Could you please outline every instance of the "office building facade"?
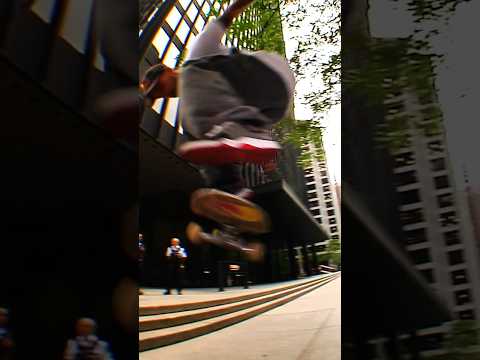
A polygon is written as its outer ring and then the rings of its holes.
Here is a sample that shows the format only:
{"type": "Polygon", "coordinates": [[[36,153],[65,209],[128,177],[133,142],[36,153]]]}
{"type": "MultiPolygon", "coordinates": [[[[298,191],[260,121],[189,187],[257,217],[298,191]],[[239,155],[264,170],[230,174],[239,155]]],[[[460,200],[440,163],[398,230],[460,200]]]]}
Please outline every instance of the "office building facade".
{"type": "MultiPolygon", "coordinates": [[[[431,92],[405,91],[385,101],[386,121],[394,121],[399,118],[408,116],[413,125],[405,129],[406,140],[401,147],[392,151],[395,187],[398,197],[398,211],[401,222],[403,245],[415,265],[436,292],[443,297],[458,320],[478,320],[480,315],[480,292],[478,288],[480,272],[478,255],[467,196],[461,185],[455,183],[443,120],[437,110],[439,106],[435,95],[433,81],[431,92]]],[[[431,351],[441,351],[444,341],[443,333],[449,328],[424,329],[423,333],[431,339],[431,351]]]]}
{"type": "MultiPolygon", "coordinates": [[[[192,218],[189,208],[189,197],[192,191],[205,185],[197,169],[176,156],[175,147],[189,139],[189,134],[182,128],[182,120],[178,112],[179,98],[157,100],[150,109],[146,109],[141,125],[140,138],[140,184],[141,208],[140,227],[146,240],[147,250],[145,261],[147,285],[158,286],[165,280],[162,268],[164,248],[172,236],[180,237],[191,255],[187,269],[189,286],[214,286],[217,275],[217,263],[223,259],[238,260],[238,254],[229,254],[218,248],[193,246],[186,240],[185,227],[192,218]]],[[[303,174],[297,163],[297,150],[287,145],[279,158],[277,171],[267,176],[261,167],[246,164],[243,169],[248,185],[255,188],[257,195],[255,201],[269,213],[272,219],[273,232],[259,238],[267,247],[265,262],[261,265],[250,264],[249,269],[252,282],[267,282],[295,278],[301,271],[310,275],[315,267],[308,260],[299,266],[295,249],[301,247],[307,258],[311,258],[309,244],[317,239],[323,239],[327,236],[323,228],[316,222],[306,208],[305,185],[303,174]],[[289,215],[295,225],[286,228],[289,215]]],[[[187,0],[165,2],[149,7],[151,12],[143,16],[147,21],[141,25],[139,33],[143,56],[140,68],[144,69],[156,63],[162,63],[173,68],[180,67],[192,43],[208,22],[225,10],[230,1],[187,0]]],[[[260,15],[258,7],[253,6],[242,16],[241,21],[248,21],[252,24],[246,32],[226,35],[223,40],[226,46],[232,46],[242,49],[254,50],[258,35],[263,24],[257,21],[260,15]]]]}
{"type": "MultiPolygon", "coordinates": [[[[333,180],[329,172],[325,156],[322,159],[312,159],[310,166],[306,167],[304,171],[307,191],[308,207],[314,217],[327,231],[329,239],[325,242],[315,244],[317,248],[317,255],[324,253],[329,240],[340,240],[341,229],[340,203],[338,198],[337,185],[333,180]]],[[[318,150],[324,154],[324,148],[316,149],[315,145],[311,144],[307,146],[310,153],[314,154],[318,150]]]]}

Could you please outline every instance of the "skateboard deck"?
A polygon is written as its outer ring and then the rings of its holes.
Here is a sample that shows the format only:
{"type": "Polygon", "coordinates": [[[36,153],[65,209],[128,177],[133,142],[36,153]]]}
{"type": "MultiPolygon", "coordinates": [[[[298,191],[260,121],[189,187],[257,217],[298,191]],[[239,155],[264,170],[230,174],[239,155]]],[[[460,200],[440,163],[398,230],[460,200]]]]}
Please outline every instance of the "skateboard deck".
{"type": "Polygon", "coordinates": [[[196,223],[190,223],[187,227],[187,237],[194,243],[201,243],[206,242],[229,249],[242,252],[245,255],[252,261],[259,261],[263,259],[264,249],[263,244],[247,242],[243,239],[242,234],[246,233],[253,234],[260,234],[269,232],[270,228],[270,220],[268,214],[258,206],[251,202],[240,197],[215,189],[199,189],[192,194],[191,199],[191,209],[196,214],[214,221],[220,225],[221,228],[211,233],[204,232],[202,228],[196,223]]]}
{"type": "Polygon", "coordinates": [[[270,228],[270,220],[266,212],[257,205],[247,200],[229,193],[214,189],[199,189],[192,194],[191,199],[191,208],[194,213],[198,215],[209,219],[221,224],[234,227],[241,233],[260,234],[269,232],[270,228]]]}

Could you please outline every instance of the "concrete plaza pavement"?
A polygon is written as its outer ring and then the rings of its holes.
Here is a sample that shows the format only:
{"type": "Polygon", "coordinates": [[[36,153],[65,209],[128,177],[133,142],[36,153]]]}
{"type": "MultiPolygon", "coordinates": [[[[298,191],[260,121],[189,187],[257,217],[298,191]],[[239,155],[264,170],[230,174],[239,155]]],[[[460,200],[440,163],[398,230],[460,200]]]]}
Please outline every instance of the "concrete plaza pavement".
{"type": "Polygon", "coordinates": [[[173,345],[140,353],[139,360],[159,360],[163,359],[174,360],[258,360],[262,359],[287,360],[341,360],[341,277],[289,303],[245,321],[215,332],[173,345]]]}

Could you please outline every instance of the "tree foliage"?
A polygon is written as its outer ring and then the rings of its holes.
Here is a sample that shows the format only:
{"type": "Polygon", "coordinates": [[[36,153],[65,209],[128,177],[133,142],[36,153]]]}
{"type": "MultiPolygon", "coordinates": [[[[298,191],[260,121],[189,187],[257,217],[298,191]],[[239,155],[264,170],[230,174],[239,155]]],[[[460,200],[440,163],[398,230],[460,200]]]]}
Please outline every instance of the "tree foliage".
{"type": "MultiPolygon", "coordinates": [[[[317,22],[311,25],[311,37],[299,39],[298,47],[293,60],[298,76],[312,76],[304,70],[312,66],[316,69],[313,71],[323,79],[323,88],[313,90],[306,97],[306,103],[310,105],[313,111],[320,116],[333,106],[340,103],[340,72],[344,90],[353,92],[368,100],[370,105],[380,105],[396,97],[400,93],[413,93],[425,97],[430,96],[429,111],[436,114],[423,121],[407,111],[393,116],[387,116],[384,122],[378,126],[376,140],[379,145],[395,149],[407,143],[409,130],[415,128],[430,134],[438,133],[441,128],[441,116],[435,96],[434,79],[436,70],[444,55],[436,53],[432,50],[430,39],[439,34],[439,26],[447,23],[459,5],[469,0],[410,0],[407,7],[414,19],[415,28],[409,37],[392,41],[383,41],[365,36],[346,37],[341,39],[341,29],[340,0],[326,0],[317,2],[298,2],[298,17],[291,21],[301,21],[307,6],[317,13],[317,22]],[[341,40],[344,49],[349,50],[361,48],[363,61],[352,66],[346,66],[342,69],[342,54],[338,46],[341,40]],[[321,56],[325,48],[330,46],[334,51],[326,58],[321,56]]],[[[355,14],[364,17],[364,23],[368,22],[366,14],[355,14]]],[[[399,0],[389,0],[394,3],[399,0]]]]}
{"type": "Polygon", "coordinates": [[[335,239],[331,239],[328,243],[327,247],[326,248],[326,253],[328,258],[331,263],[337,266],[341,264],[341,245],[339,240],[335,239]]]}
{"type": "MultiPolygon", "coordinates": [[[[286,5],[299,2],[295,0],[258,0],[238,19],[234,22],[229,32],[230,37],[239,39],[239,46],[251,50],[262,50],[274,52],[285,55],[284,30],[283,26],[285,22],[290,26],[298,27],[301,20],[307,13],[307,7],[301,7],[295,11],[285,13],[281,10],[286,5]]],[[[274,130],[279,140],[285,144],[291,144],[301,150],[298,162],[302,167],[309,166],[313,160],[324,160],[322,141],[322,127],[318,118],[303,120],[295,120],[293,114],[279,123],[274,130]],[[313,144],[315,150],[303,146],[306,144],[313,144]]],[[[297,75],[307,66],[314,66],[314,59],[301,65],[297,62],[292,62],[297,75]]]]}
{"type": "Polygon", "coordinates": [[[476,321],[472,320],[460,320],[454,322],[451,327],[450,331],[447,336],[446,342],[446,346],[448,353],[448,359],[455,360],[465,359],[465,350],[474,346],[479,345],[479,331],[480,329],[476,321]]]}

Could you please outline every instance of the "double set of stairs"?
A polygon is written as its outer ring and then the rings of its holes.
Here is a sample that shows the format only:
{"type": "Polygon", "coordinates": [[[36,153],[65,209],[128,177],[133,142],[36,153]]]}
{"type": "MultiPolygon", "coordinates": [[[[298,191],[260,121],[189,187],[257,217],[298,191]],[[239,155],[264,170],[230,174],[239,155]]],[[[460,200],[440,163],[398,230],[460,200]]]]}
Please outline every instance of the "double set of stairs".
{"type": "Polygon", "coordinates": [[[291,301],[339,277],[341,273],[333,273],[309,280],[286,285],[281,285],[265,290],[252,291],[242,295],[234,294],[230,296],[220,298],[183,303],[154,306],[139,307],[139,351],[144,351],[176,343],[212,332],[255,316],[291,301]]]}

